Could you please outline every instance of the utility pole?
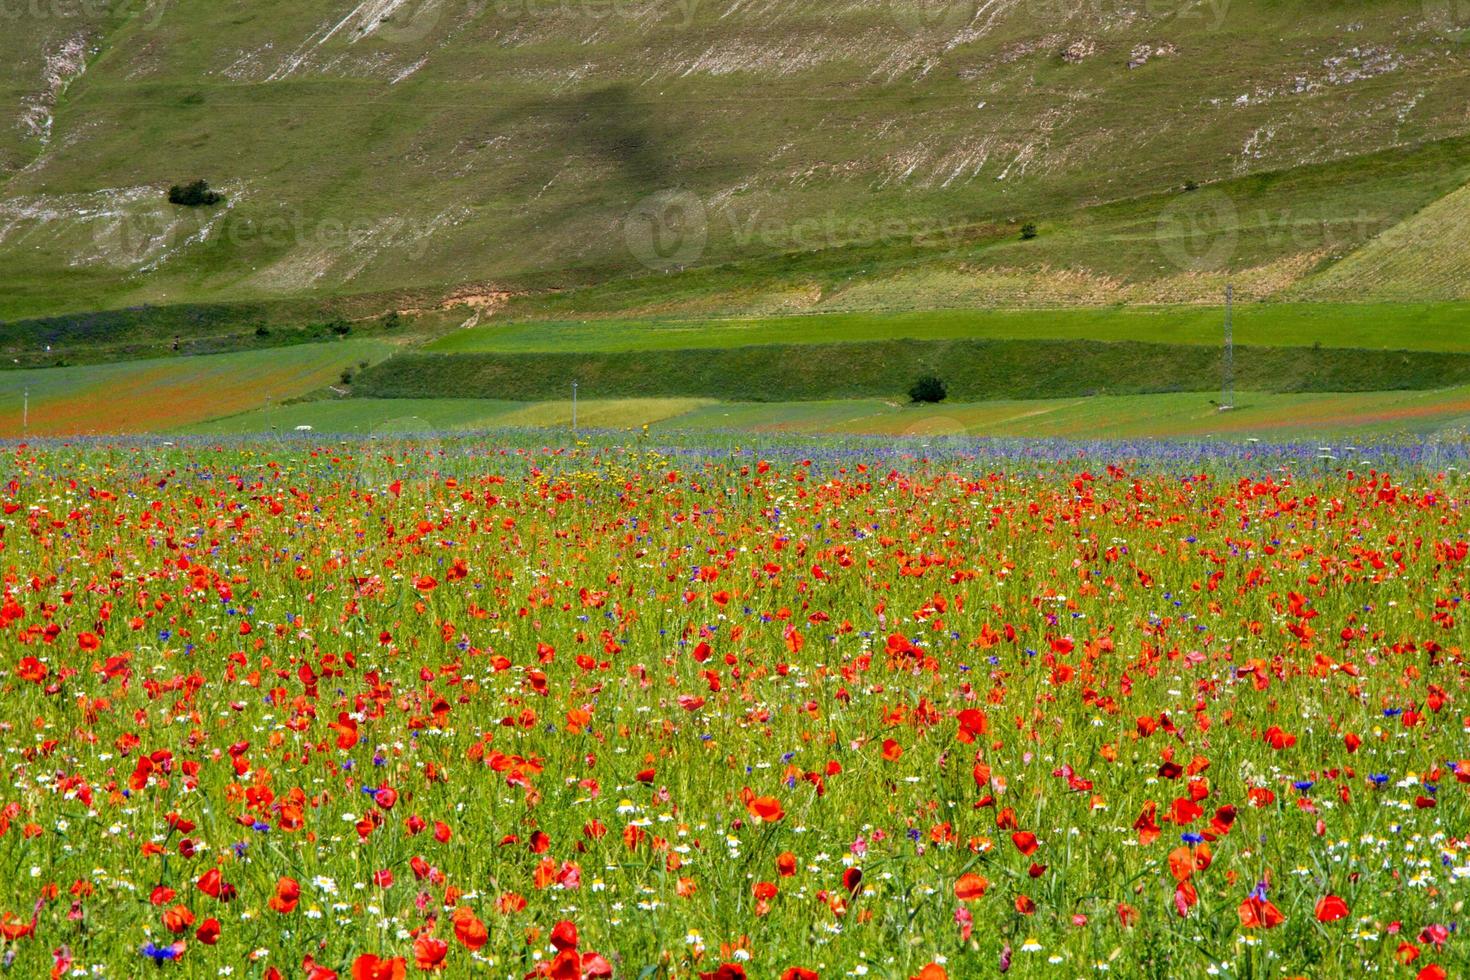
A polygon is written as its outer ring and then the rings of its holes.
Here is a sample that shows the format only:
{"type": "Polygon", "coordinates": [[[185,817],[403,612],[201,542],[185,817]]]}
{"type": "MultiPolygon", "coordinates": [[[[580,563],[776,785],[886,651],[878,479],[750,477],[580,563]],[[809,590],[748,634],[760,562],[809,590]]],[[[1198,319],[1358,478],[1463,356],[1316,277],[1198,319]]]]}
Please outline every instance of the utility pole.
{"type": "Polygon", "coordinates": [[[1225,290],[1224,341],[1222,371],[1222,396],[1220,410],[1228,410],[1234,408],[1234,369],[1233,346],[1232,303],[1233,286],[1228,283],[1225,290]]]}
{"type": "Polygon", "coordinates": [[[23,434],[28,431],[28,406],[29,392],[27,387],[23,394],[23,417],[22,422],[23,430],[23,434]]]}
{"type": "Polygon", "coordinates": [[[578,383],[574,380],[571,385],[572,389],[571,414],[571,427],[574,434],[577,429],[577,393],[578,383]]]}

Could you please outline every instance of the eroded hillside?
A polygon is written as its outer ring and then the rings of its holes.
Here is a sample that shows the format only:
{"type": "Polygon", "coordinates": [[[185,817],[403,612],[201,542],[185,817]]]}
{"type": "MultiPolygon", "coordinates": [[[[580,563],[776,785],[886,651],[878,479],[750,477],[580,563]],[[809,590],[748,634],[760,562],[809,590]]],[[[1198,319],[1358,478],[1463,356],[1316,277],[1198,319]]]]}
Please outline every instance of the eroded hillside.
{"type": "MultiPolygon", "coordinates": [[[[893,279],[965,301],[1025,301],[1036,291],[1084,302],[1192,297],[1242,270],[1268,295],[1301,281],[1461,184],[1454,154],[1357,200],[1350,161],[1464,134],[1469,48],[1456,4],[1390,2],[1320,5],[1212,0],[1200,3],[1025,0],[810,2],[803,0],[367,0],[361,3],[189,0],[72,7],[59,0],[49,12],[24,11],[0,45],[9,57],[0,141],[0,259],[12,273],[0,316],[130,305],[483,284],[560,285],[706,266],[734,257],[936,244],[930,269],[853,269],[852,303],[888,303],[893,279]],[[1255,175],[1305,167],[1339,167],[1336,196],[1229,190],[1255,175]],[[216,208],[180,209],[163,201],[169,183],[203,176],[227,195],[216,208]],[[1013,247],[1016,225],[1034,219],[1049,231],[1028,251],[1013,247]],[[1181,208],[1173,197],[1191,181],[1205,186],[1181,208]],[[1221,221],[1239,225],[1219,248],[1221,221]]],[[[812,302],[800,286],[777,304],[812,302]]]]}

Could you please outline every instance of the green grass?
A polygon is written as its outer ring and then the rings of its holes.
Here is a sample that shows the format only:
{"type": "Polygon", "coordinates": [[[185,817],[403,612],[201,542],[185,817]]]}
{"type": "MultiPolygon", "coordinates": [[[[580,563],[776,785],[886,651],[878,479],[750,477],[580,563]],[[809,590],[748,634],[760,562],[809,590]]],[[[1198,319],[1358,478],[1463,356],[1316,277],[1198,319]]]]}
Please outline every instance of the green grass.
{"type": "Polygon", "coordinates": [[[1279,394],[1255,391],[1238,391],[1235,410],[1222,413],[1210,398],[1198,393],[1118,396],[913,406],[890,401],[864,400],[784,403],[722,403],[710,405],[663,423],[664,428],[763,432],[840,433],[922,438],[1000,436],[1083,438],[1187,438],[1210,437],[1277,439],[1310,436],[1363,438],[1369,436],[1463,432],[1470,423],[1470,387],[1434,391],[1327,394],[1279,394]]]}
{"type": "MultiPolygon", "coordinates": [[[[1239,391],[1234,410],[1222,413],[1207,394],[1193,393],[910,405],[895,400],[861,399],[763,403],[668,399],[582,400],[577,418],[582,428],[634,429],[648,424],[654,432],[723,432],[770,436],[777,433],[846,434],[923,438],[995,436],[1097,438],[1278,438],[1315,436],[1341,438],[1463,432],[1470,421],[1469,387],[1423,391],[1325,394],[1278,394],[1256,391],[1239,391]]],[[[180,434],[224,436],[284,434],[306,425],[316,434],[392,436],[512,427],[570,429],[570,401],[514,402],[467,399],[351,399],[282,405],[179,427],[180,434]]]]}
{"type": "Polygon", "coordinates": [[[1464,187],[1432,203],[1329,268],[1299,291],[1308,295],[1341,295],[1350,291],[1367,296],[1422,299],[1462,294],[1470,269],[1470,255],[1463,246],[1470,229],[1470,187],[1464,187]]]}
{"type": "MultiPolygon", "coordinates": [[[[717,348],[774,344],[811,344],[908,339],[1053,339],[1219,345],[1222,338],[1222,309],[1194,307],[1008,310],[932,310],[897,313],[839,313],[718,319],[595,320],[580,322],[499,322],[449,332],[425,349],[447,353],[601,352],[717,348]]],[[[1349,304],[1262,303],[1236,305],[1233,319],[1236,342],[1245,346],[1313,346],[1470,352],[1470,303],[1395,303],[1349,304]]]]}
{"type": "MultiPolygon", "coordinates": [[[[1201,345],[1063,340],[890,340],[861,343],[785,345],[592,353],[450,354],[403,354],[361,374],[354,390],[363,396],[417,398],[466,396],[515,400],[544,400],[568,396],[574,379],[587,397],[695,397],[757,401],[900,396],[916,378],[931,371],[942,375],[953,399],[970,400],[1209,390],[1221,384],[1221,351],[1201,345]]],[[[1236,378],[1240,387],[1272,391],[1356,391],[1445,387],[1470,382],[1470,354],[1299,347],[1243,347],[1236,350],[1236,378]]]]}
{"type": "MultiPolygon", "coordinates": [[[[571,401],[534,403],[475,399],[391,399],[351,398],[340,400],[318,400],[273,406],[180,427],[177,431],[188,434],[213,435],[286,434],[304,425],[322,433],[383,436],[420,435],[457,430],[509,427],[561,427],[571,425],[571,401]]],[[[578,403],[578,424],[591,428],[629,428],[679,418],[710,403],[702,399],[584,399],[578,403]]]]}

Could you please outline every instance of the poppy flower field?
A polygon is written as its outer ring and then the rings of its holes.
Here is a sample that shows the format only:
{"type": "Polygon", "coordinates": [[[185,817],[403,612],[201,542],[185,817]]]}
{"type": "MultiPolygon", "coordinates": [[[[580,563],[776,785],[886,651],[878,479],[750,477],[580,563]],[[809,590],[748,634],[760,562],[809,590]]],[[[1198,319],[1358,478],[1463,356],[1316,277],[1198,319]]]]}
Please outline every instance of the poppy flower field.
{"type": "Polygon", "coordinates": [[[1131,448],[939,455],[818,442],[749,450],[589,441],[562,447],[466,439],[436,442],[312,441],[7,445],[0,474],[0,745],[8,772],[0,805],[0,968],[16,976],[310,978],[767,978],[1047,976],[1461,977],[1470,961],[1461,925],[1470,888],[1470,704],[1465,657],[1470,535],[1463,464],[1384,452],[1363,463],[1300,452],[1170,453],[1131,448]]]}

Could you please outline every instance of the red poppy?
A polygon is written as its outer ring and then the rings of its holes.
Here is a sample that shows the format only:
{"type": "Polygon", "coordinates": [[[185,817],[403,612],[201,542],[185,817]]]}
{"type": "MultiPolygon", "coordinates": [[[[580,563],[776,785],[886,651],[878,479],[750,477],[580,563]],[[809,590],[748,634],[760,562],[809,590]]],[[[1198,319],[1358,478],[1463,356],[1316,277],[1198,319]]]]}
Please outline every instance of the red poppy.
{"type": "Polygon", "coordinates": [[[372,954],[362,954],[354,960],[352,968],[352,980],[405,980],[407,973],[405,957],[396,957],[384,959],[372,954]]]}
{"type": "Polygon", "coordinates": [[[268,904],[271,909],[282,914],[292,913],[297,908],[300,896],[300,885],[294,878],[283,876],[278,879],[274,895],[270,900],[268,904]]]}
{"type": "Polygon", "coordinates": [[[723,963],[716,970],[698,973],[700,980],[746,980],[746,973],[743,967],[737,963],[723,963]]]}
{"type": "Polygon", "coordinates": [[[1238,909],[1238,915],[1242,926],[1249,929],[1258,928],[1271,929],[1285,922],[1285,915],[1271,902],[1253,895],[1242,902],[1238,909]]]}
{"type": "Polygon", "coordinates": [[[958,900],[967,902],[977,900],[984,896],[989,884],[985,878],[975,873],[965,873],[958,878],[954,886],[954,892],[958,900]]]}
{"type": "Polygon", "coordinates": [[[554,925],[551,932],[550,939],[552,946],[559,950],[574,949],[579,946],[579,936],[575,924],[566,920],[561,920],[554,925]]]}
{"type": "Polygon", "coordinates": [[[415,942],[413,948],[416,967],[421,970],[429,971],[442,969],[449,950],[448,944],[444,941],[428,935],[421,935],[415,942]]]}
{"type": "Polygon", "coordinates": [[[759,796],[751,799],[747,805],[748,810],[752,816],[764,822],[778,822],[786,815],[778,799],[771,796],[759,796]]]}
{"type": "Polygon", "coordinates": [[[218,941],[221,931],[221,926],[218,920],[211,917],[203,921],[196,931],[195,938],[200,942],[206,945],[214,945],[218,941]]]}
{"type": "Polygon", "coordinates": [[[1349,915],[1349,910],[1345,901],[1340,897],[1328,894],[1319,899],[1315,907],[1315,915],[1319,922],[1328,923],[1340,920],[1349,915]]]}

